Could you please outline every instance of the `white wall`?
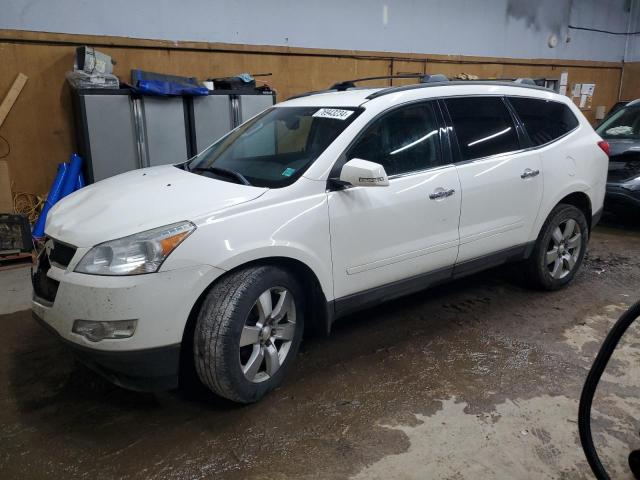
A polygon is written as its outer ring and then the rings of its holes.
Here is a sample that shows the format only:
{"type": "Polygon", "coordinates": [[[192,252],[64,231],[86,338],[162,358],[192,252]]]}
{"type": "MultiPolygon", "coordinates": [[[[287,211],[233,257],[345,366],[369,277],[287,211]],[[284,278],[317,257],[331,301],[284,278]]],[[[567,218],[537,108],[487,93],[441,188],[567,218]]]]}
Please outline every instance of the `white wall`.
{"type": "MultiPolygon", "coordinates": [[[[550,58],[618,61],[623,58],[626,37],[566,29],[568,24],[625,32],[628,24],[628,8],[630,0],[284,0],[0,0],[0,28],[174,40],[185,40],[323,48],[527,58],[550,58]],[[558,46],[549,49],[548,39],[551,34],[558,36],[558,46]]],[[[630,47],[634,56],[640,56],[640,41],[630,47]]]]}

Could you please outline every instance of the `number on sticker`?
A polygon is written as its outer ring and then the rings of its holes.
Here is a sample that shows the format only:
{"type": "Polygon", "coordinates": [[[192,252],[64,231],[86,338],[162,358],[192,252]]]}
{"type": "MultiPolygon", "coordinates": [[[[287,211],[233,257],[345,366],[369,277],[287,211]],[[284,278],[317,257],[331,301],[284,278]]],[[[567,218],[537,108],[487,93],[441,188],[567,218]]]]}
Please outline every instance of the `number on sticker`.
{"type": "Polygon", "coordinates": [[[327,118],[341,120],[345,120],[354,113],[352,110],[339,109],[333,108],[321,108],[311,116],[318,118],[327,118]]]}

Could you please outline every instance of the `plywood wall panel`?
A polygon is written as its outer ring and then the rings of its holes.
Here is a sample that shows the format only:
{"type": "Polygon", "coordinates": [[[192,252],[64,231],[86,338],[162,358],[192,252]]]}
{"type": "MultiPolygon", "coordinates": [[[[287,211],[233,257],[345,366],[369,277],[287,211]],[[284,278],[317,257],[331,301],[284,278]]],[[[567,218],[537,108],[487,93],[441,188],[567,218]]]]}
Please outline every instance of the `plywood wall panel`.
{"type": "Polygon", "coordinates": [[[74,139],[72,120],[70,92],[64,79],[72,55],[60,49],[53,49],[46,45],[28,45],[0,44],[0,95],[4,95],[18,72],[26,74],[29,79],[1,128],[0,133],[10,144],[10,153],[6,159],[8,163],[14,191],[27,191],[42,194],[48,190],[59,162],[65,161],[73,149],[74,139]]]}
{"type": "MultiPolygon", "coordinates": [[[[391,63],[392,74],[394,75],[419,73],[420,74],[426,74],[426,60],[393,60],[391,63]]],[[[393,80],[385,82],[385,86],[401,86],[416,83],[417,80],[413,79],[393,79],[393,80]]]]}
{"type": "MultiPolygon", "coordinates": [[[[583,111],[588,120],[592,123],[596,121],[595,116],[596,106],[605,106],[606,111],[618,100],[618,96],[621,70],[598,69],[572,68],[574,69],[568,69],[569,73],[569,89],[576,83],[595,83],[596,86],[591,104],[591,108],[583,111]]],[[[573,100],[578,103],[580,99],[577,98],[573,100]]]]}
{"type": "Polygon", "coordinates": [[[621,100],[632,100],[640,98],[640,62],[631,62],[624,65],[624,70],[621,93],[621,100]]]}

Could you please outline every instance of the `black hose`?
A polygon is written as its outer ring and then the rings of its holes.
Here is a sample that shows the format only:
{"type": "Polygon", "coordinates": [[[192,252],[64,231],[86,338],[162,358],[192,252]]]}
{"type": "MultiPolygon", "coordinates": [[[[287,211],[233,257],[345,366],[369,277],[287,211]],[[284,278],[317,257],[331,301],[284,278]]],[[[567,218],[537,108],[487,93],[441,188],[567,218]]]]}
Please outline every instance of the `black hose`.
{"type": "Polygon", "coordinates": [[[580,400],[578,418],[578,424],[581,443],[588,462],[596,478],[600,480],[610,480],[609,475],[601,463],[594,445],[591,430],[591,409],[592,403],[598,383],[618,343],[628,328],[640,315],[640,301],[629,308],[619,319],[608,334],[602,345],[590,370],[583,388],[580,400]]]}

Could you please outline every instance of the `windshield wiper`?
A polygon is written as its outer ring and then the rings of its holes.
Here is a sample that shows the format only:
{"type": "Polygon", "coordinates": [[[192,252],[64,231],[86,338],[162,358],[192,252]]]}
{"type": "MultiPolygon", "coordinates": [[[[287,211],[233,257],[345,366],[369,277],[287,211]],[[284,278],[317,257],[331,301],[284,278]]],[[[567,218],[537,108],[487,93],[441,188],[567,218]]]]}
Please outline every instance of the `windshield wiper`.
{"type": "Polygon", "coordinates": [[[251,186],[251,184],[244,175],[238,172],[218,167],[196,167],[190,171],[204,171],[234,179],[240,183],[244,185],[251,186]]]}

